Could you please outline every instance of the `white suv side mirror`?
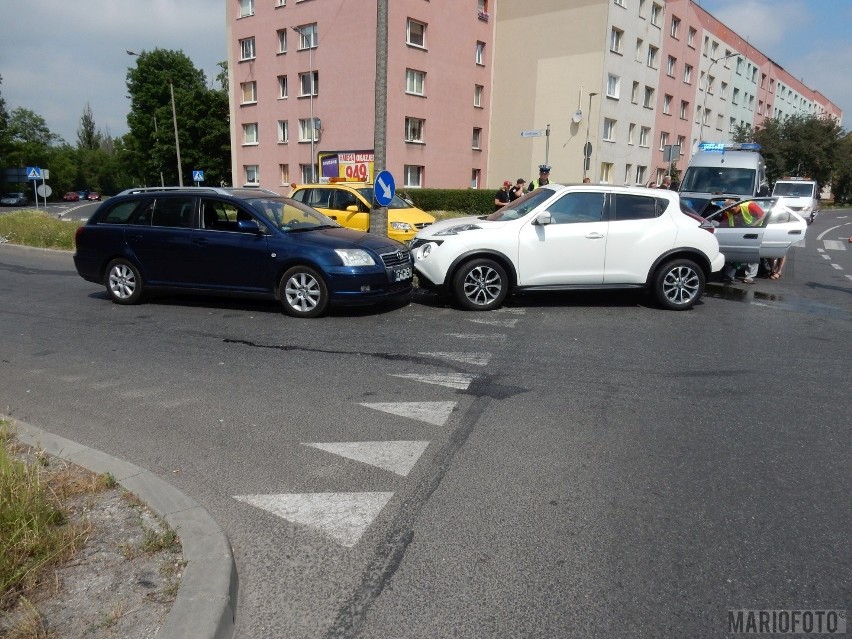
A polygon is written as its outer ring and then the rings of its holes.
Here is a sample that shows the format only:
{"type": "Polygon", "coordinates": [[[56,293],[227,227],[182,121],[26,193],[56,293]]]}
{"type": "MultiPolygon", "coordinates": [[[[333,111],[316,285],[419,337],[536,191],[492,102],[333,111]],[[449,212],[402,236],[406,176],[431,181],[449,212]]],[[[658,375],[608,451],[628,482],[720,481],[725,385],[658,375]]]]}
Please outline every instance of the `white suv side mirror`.
{"type": "Polygon", "coordinates": [[[552,223],[552,217],[549,211],[544,211],[546,212],[539,213],[534,220],[534,224],[541,225],[546,225],[552,223]]]}

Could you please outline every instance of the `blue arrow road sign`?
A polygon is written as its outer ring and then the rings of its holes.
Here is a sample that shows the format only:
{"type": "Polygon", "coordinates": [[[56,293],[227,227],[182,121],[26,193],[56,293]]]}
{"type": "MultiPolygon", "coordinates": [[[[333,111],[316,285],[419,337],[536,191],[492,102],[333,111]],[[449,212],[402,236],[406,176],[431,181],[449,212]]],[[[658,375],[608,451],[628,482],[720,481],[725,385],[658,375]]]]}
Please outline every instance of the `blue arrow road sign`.
{"type": "Polygon", "coordinates": [[[389,205],[393,198],[395,193],[395,185],[393,177],[389,171],[383,170],[376,176],[374,192],[376,200],[381,206],[385,206],[389,205]]]}
{"type": "Polygon", "coordinates": [[[38,180],[42,179],[41,168],[39,167],[26,167],[27,180],[38,180]]]}
{"type": "Polygon", "coordinates": [[[193,170],[192,174],[193,176],[193,181],[196,182],[200,182],[204,181],[204,174],[203,170],[193,170]]]}

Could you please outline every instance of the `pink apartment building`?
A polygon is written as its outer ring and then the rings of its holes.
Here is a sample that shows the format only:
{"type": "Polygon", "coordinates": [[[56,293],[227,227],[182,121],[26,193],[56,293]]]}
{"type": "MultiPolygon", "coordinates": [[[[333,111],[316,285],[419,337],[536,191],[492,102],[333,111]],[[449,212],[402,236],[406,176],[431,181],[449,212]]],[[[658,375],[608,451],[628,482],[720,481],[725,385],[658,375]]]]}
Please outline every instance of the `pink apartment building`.
{"type": "MultiPolygon", "coordinates": [[[[700,141],[729,142],[736,126],[757,126],[765,119],[805,113],[841,119],[842,112],[822,94],[809,88],[691,0],[388,0],[386,164],[399,188],[497,188],[504,179],[533,178],[543,160],[553,165],[554,182],[579,182],[587,171],[593,181],[636,184],[660,180],[669,168],[663,153],[679,145],[676,168],[683,171],[700,141]],[[545,131],[552,132],[548,137],[522,137],[525,132],[545,131]],[[587,166],[583,159],[587,141],[593,151],[587,166]]],[[[377,0],[227,0],[231,107],[232,164],[234,185],[257,185],[288,194],[290,184],[342,178],[373,180],[377,0]]]]}
{"type": "MultiPolygon", "coordinates": [[[[373,179],[377,0],[228,0],[229,50],[233,184],[256,185],[287,193],[288,184],[327,180],[334,170],[341,175],[373,179]],[[327,160],[325,169],[316,168],[320,158],[327,160]]],[[[393,175],[398,187],[466,188],[483,186],[487,169],[493,27],[486,0],[452,0],[452,11],[445,1],[393,0],[389,3],[388,30],[386,167],[393,175]]]]}

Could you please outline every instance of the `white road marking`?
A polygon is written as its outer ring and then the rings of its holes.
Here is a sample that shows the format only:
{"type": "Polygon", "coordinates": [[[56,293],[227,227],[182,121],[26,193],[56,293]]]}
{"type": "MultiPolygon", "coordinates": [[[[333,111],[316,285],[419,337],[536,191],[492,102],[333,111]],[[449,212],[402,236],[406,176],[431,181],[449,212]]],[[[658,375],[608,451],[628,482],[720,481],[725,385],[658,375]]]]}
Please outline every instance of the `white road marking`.
{"type": "Polygon", "coordinates": [[[818,248],[817,251],[819,253],[824,253],[824,249],[820,248],[818,248]]]}
{"type": "Polygon", "coordinates": [[[497,319],[492,320],[484,319],[468,319],[468,321],[475,323],[506,327],[509,328],[514,328],[518,321],[517,319],[507,319],[509,320],[497,319]]]}
{"type": "Polygon", "coordinates": [[[370,442],[302,443],[302,445],[319,449],[337,455],[384,469],[405,477],[409,472],[429,445],[429,441],[374,441],[370,442]]]}
{"type": "Polygon", "coordinates": [[[490,361],[491,353],[476,353],[454,352],[419,352],[418,354],[442,359],[446,359],[474,365],[485,366],[490,361]]]}
{"type": "Polygon", "coordinates": [[[421,421],[440,426],[444,425],[455,406],[457,402],[398,402],[394,403],[360,403],[365,407],[421,421]]]}
{"type": "Polygon", "coordinates": [[[525,315],[527,309],[523,308],[511,308],[503,307],[492,312],[497,313],[501,313],[517,315],[525,315]]]}
{"type": "Polygon", "coordinates": [[[823,241],[826,250],[836,250],[845,251],[846,247],[844,243],[840,241],[834,240],[825,240],[823,241]]]}
{"type": "Polygon", "coordinates": [[[836,263],[832,263],[831,265],[837,270],[843,270],[843,267],[836,263]]]}
{"type": "Polygon", "coordinates": [[[306,525],[319,530],[344,546],[350,547],[355,545],[372,522],[392,497],[393,492],[364,492],[360,493],[317,493],[235,496],[235,499],[267,511],[290,522],[306,525]]]}
{"type": "Polygon", "coordinates": [[[852,281],[852,275],[847,274],[847,275],[844,276],[851,281],[852,281]]]}
{"type": "Polygon", "coordinates": [[[449,333],[448,336],[475,341],[498,342],[505,343],[506,339],[506,334],[475,334],[453,333],[449,333]]]}
{"type": "Polygon", "coordinates": [[[461,390],[467,389],[472,381],[478,376],[474,374],[456,373],[422,375],[410,373],[411,374],[390,374],[391,376],[425,383],[438,385],[461,390]]]}
{"type": "Polygon", "coordinates": [[[822,257],[827,260],[831,260],[832,259],[830,255],[824,254],[823,253],[822,257]]]}

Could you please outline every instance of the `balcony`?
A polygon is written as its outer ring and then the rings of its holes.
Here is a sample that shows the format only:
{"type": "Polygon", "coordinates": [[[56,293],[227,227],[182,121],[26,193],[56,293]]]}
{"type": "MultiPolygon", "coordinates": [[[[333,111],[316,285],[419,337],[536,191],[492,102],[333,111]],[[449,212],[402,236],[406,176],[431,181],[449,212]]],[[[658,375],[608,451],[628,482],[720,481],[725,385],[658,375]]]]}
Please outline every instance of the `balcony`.
{"type": "Polygon", "coordinates": [[[478,11],[478,19],[485,22],[488,22],[489,18],[489,14],[487,12],[483,11],[478,11]]]}

